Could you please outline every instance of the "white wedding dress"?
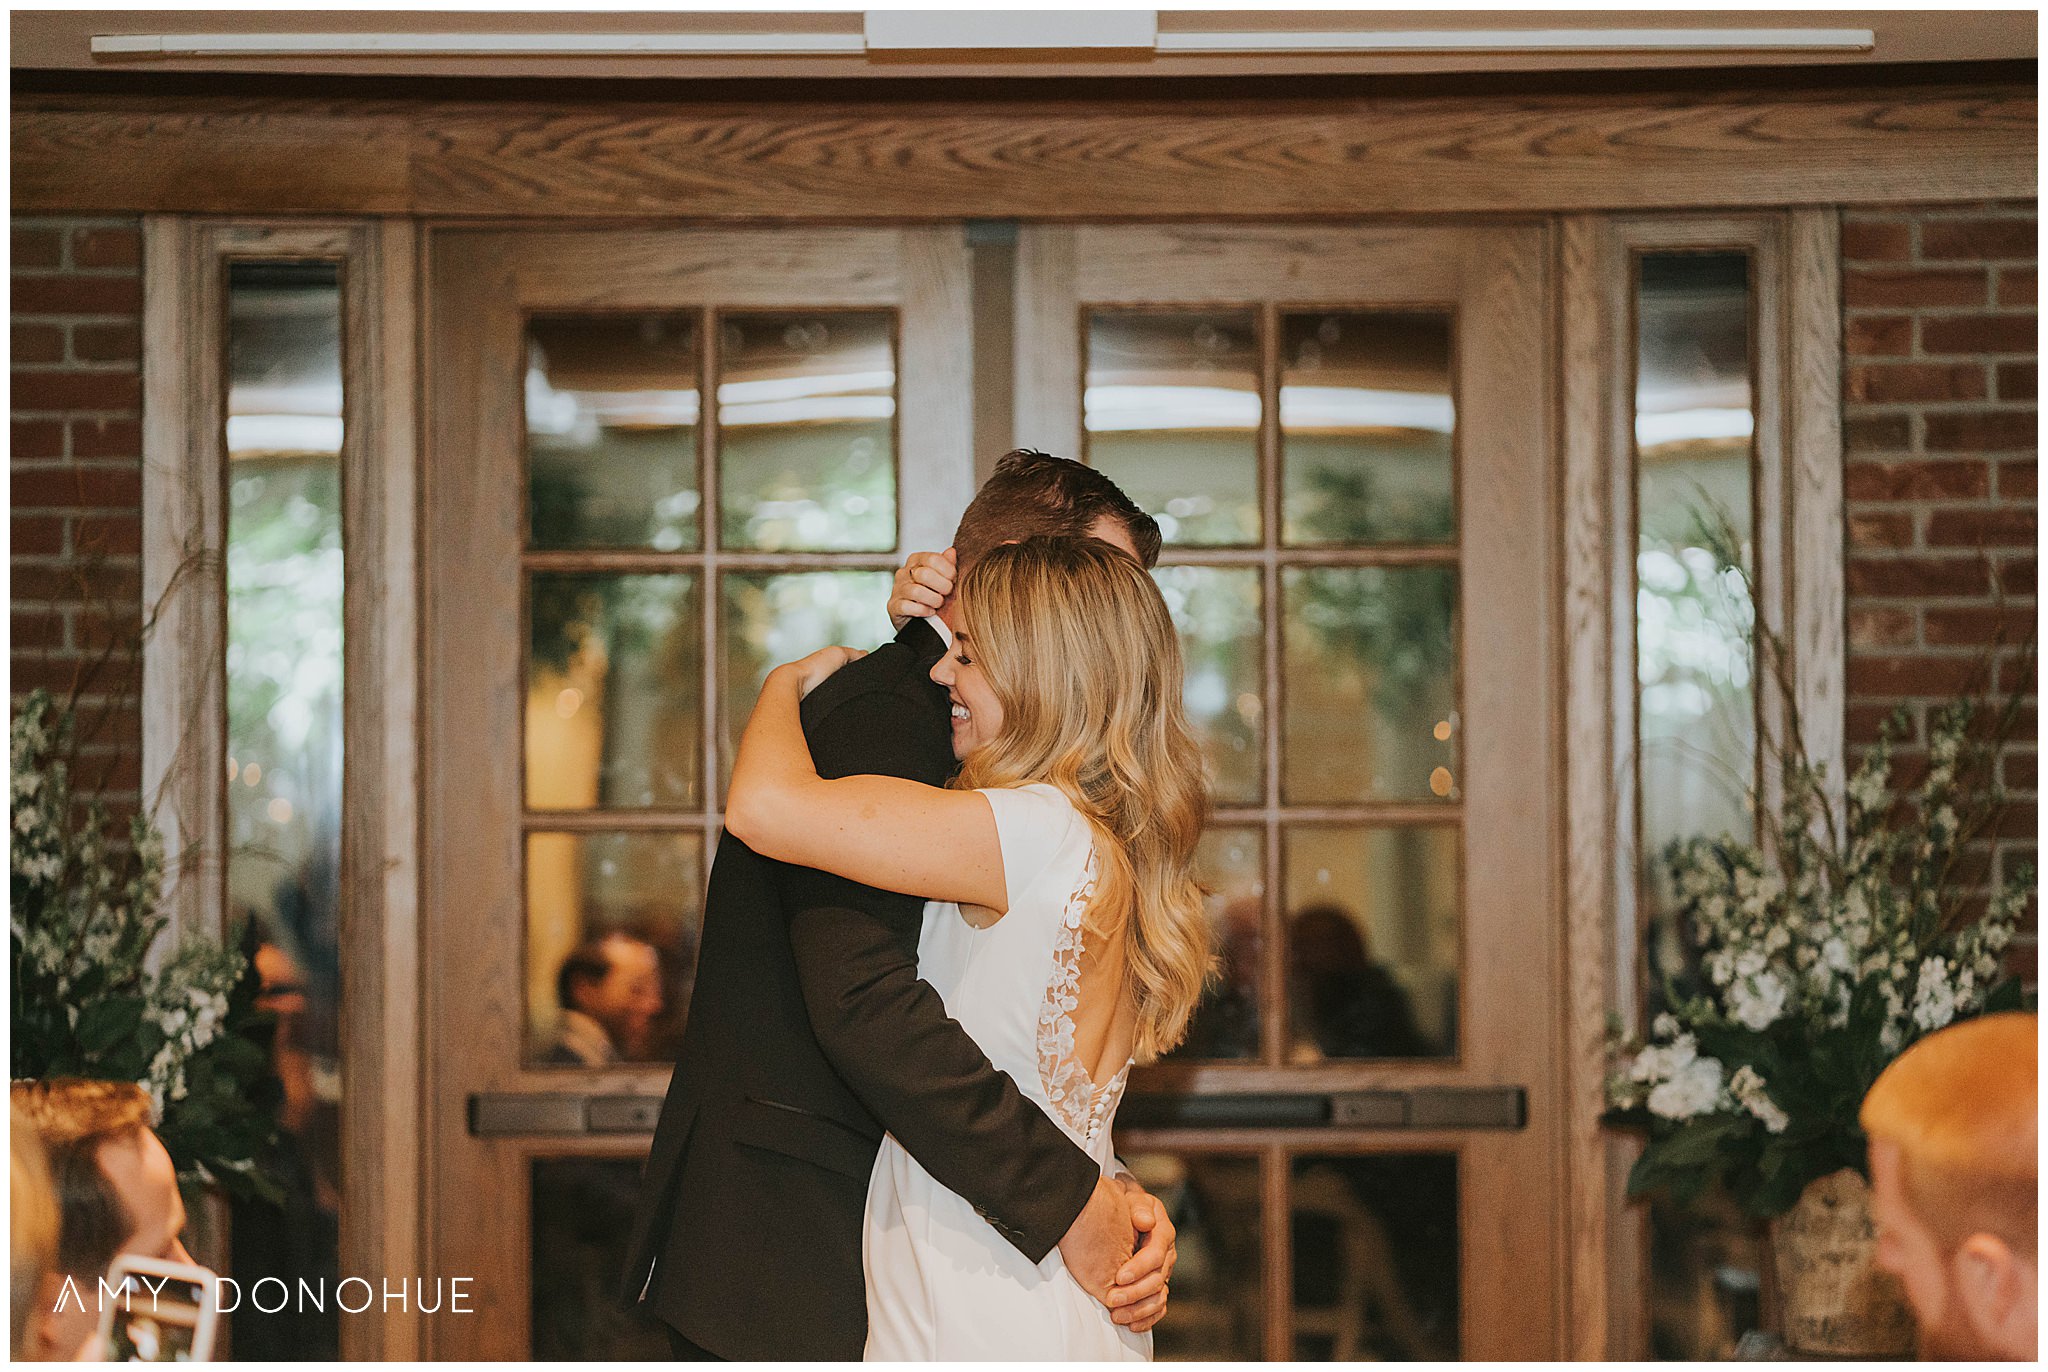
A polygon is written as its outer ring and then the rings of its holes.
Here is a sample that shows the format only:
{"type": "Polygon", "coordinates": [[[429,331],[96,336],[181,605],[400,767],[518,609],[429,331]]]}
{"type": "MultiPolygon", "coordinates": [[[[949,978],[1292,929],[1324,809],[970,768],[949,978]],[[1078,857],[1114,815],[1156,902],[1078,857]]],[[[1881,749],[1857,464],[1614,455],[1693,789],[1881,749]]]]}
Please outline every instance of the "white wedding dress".
{"type": "MultiPolygon", "coordinates": [[[[1010,899],[1008,912],[985,929],[970,925],[953,902],[927,903],[919,943],[919,971],[996,1066],[1113,1176],[1111,1130],[1129,1065],[1097,1088],[1073,1051],[1082,936],[1081,919],[1096,876],[1091,828],[1056,787],[1042,785],[983,791],[995,815],[1010,899]]],[[[1057,1249],[1034,1265],[978,1215],[969,1203],[933,1179],[892,1137],[884,1138],[870,1183],[862,1245],[868,1296],[867,1360],[1150,1360],[1153,1338],[1115,1325],[1106,1309],[1069,1276],[1057,1249]]]]}

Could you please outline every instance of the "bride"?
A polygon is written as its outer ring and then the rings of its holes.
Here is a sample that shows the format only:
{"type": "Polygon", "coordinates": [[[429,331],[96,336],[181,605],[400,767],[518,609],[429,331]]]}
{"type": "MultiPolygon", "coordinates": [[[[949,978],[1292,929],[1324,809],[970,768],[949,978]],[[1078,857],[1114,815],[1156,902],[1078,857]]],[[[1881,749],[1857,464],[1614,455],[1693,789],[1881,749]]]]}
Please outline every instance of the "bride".
{"type": "MultiPolygon", "coordinates": [[[[826,780],[817,775],[799,720],[800,698],[858,653],[832,647],[771,672],[740,744],[726,813],[727,828],[761,855],[926,898],[918,969],[992,1061],[1111,1174],[1113,1120],[1131,1062],[1149,1062],[1180,1041],[1209,969],[1208,926],[1191,866],[1207,810],[1198,750],[1182,711],[1179,643],[1158,589],[1136,561],[1098,540],[1037,538],[995,548],[962,575],[952,617],[958,632],[930,675],[951,697],[953,750],[963,767],[948,789],[878,775],[826,780]]],[[[870,1177],[863,1242],[870,1359],[1139,1360],[1151,1357],[1151,1336],[1120,1327],[1053,1253],[1034,1265],[889,1137],[870,1177]]]]}

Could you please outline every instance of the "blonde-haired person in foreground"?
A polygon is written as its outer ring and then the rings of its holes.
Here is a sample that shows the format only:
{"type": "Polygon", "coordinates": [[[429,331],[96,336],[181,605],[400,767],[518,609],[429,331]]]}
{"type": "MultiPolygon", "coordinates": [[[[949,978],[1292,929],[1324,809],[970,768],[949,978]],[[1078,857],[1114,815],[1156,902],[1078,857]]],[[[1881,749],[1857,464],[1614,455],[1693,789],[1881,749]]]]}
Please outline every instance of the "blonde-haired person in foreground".
{"type": "MultiPolygon", "coordinates": [[[[930,673],[950,693],[959,776],[945,789],[886,776],[819,777],[800,725],[800,698],[857,654],[830,648],[771,673],[740,745],[726,817],[727,827],[758,853],[926,899],[917,970],[994,1062],[1111,1175],[1111,1127],[1130,1063],[1151,1060],[1180,1041],[1210,967],[1207,922],[1191,866],[1207,808],[1199,752],[1183,715],[1179,641],[1159,591],[1138,561],[1097,539],[1035,538],[996,547],[965,571],[952,612],[952,645],[930,673]]],[[[1034,1264],[890,1137],[871,1172],[864,1231],[869,1359],[1109,1360],[1150,1358],[1151,1338],[1124,1327],[1067,1272],[1057,1250],[1034,1264]]]]}
{"type": "Polygon", "coordinates": [[[11,1289],[10,1357],[18,1360],[28,1355],[28,1335],[44,1276],[55,1267],[58,1235],[58,1210],[46,1154],[34,1126],[17,1105],[11,1105],[11,1289]]]}
{"type": "Polygon", "coordinates": [[[2009,1011],[1944,1028],[1913,1045],[1881,1074],[1862,1103],[1860,1121],[1868,1137],[1873,1211],[1879,1231],[1878,1262],[1900,1277],[1916,1317],[1921,1353],[1926,1358],[2035,1360],[2037,1347],[2037,1016],[2009,1011]]]}

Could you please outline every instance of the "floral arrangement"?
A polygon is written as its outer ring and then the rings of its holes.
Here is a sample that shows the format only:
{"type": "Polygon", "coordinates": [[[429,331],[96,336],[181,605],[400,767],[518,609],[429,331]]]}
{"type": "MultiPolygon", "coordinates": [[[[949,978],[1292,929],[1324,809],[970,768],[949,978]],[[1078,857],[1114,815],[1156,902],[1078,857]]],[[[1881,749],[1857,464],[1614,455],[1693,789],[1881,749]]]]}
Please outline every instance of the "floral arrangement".
{"type": "Polygon", "coordinates": [[[1856,1119],[1861,1100],[1882,1069],[1916,1038],[1967,1016],[2021,1005],[2021,985],[2000,975],[2001,957],[2033,891],[2033,869],[2016,870],[1974,920],[1959,869],[1966,847],[1996,819],[2002,797],[1987,781],[1996,747],[2011,731],[2017,694],[1988,729],[1978,728],[1982,707],[1973,699],[1951,704],[1929,721],[1929,771],[1907,798],[1891,794],[1892,746],[1904,727],[1896,715],[1850,781],[1840,812],[1828,803],[1821,771],[1803,755],[1795,718],[1782,762],[1783,798],[1760,843],[1728,836],[1675,841],[1665,855],[1679,926],[1697,955],[1697,969],[1667,981],[1647,1041],[1612,1035],[1608,1122],[1645,1131],[1649,1141],[1628,1179],[1631,1196],[1659,1190],[1689,1201],[1715,1179],[1751,1214],[1769,1218],[1789,1210],[1809,1183],[1846,1167],[1863,1170],[1866,1145],[1856,1119]]]}
{"type": "Polygon", "coordinates": [[[126,845],[114,842],[104,806],[97,796],[77,804],[70,780],[74,717],[40,690],[30,695],[11,724],[11,937],[13,996],[11,1071],[15,1079],[70,1076],[139,1082],[150,1095],[158,1131],[186,1183],[217,1180],[234,1192],[277,1200],[282,1193],[260,1163],[276,1146],[276,1083],[268,1064],[267,1037],[274,1020],[255,1005],[260,986],[252,964],[234,947],[190,935],[152,971],[147,960],[167,921],[156,909],[164,872],[163,839],[145,815],[132,819],[126,845]]]}

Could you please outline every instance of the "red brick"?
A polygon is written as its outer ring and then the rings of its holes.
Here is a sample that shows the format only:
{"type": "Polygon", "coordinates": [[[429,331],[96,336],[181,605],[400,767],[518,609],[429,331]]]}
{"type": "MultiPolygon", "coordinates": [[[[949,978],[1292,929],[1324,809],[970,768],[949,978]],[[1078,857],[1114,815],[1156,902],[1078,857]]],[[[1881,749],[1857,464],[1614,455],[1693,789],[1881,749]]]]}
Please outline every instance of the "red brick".
{"type": "Polygon", "coordinates": [[[1844,493],[1849,500],[1904,501],[1983,498],[1990,494],[1989,463],[1971,460],[1875,462],[1859,460],[1846,465],[1844,473],[1844,493]]]}
{"type": "Polygon", "coordinates": [[[63,362],[65,355],[64,330],[58,325],[14,323],[11,328],[11,357],[14,365],[63,362]]]}
{"type": "Polygon", "coordinates": [[[1942,509],[1930,514],[1924,537],[1929,547],[2033,547],[2036,542],[2036,516],[2032,507],[2019,508],[2007,505],[1967,510],[1942,509]]]}
{"type": "Polygon", "coordinates": [[[141,398],[140,376],[134,372],[14,371],[11,377],[11,401],[13,410],[26,412],[95,411],[139,411],[141,398]]]}
{"type": "Polygon", "coordinates": [[[1996,367],[1996,396],[2000,401],[2036,400],[2037,388],[2036,362],[2030,361],[2022,363],[2002,363],[1996,367]]]}
{"type": "Polygon", "coordinates": [[[64,627],[61,615],[47,611],[25,610],[16,605],[11,611],[11,645],[16,652],[26,649],[47,650],[63,646],[64,641],[64,627]]]}
{"type": "Polygon", "coordinates": [[[2037,316],[2031,313],[2006,314],[1957,315],[1925,318],[1920,323],[1921,351],[1931,355],[2001,353],[2033,355],[2038,347],[2037,316]]]}
{"type": "Polygon", "coordinates": [[[1991,829],[1992,833],[2004,838],[2033,839],[2039,834],[2038,810],[2036,804],[2024,802],[2009,803],[1991,829]]]}
{"type": "Polygon", "coordinates": [[[1897,363],[1853,365],[1847,369],[1846,394],[1849,401],[1882,403],[1929,402],[1983,399],[1988,393],[1986,370],[1982,363],[1897,363]]]}
{"type": "Polygon", "coordinates": [[[1912,352],[1913,322],[1911,316],[1879,315],[1856,315],[1848,317],[1844,326],[1844,350],[1851,356],[1903,356],[1912,352]]]}
{"type": "Polygon", "coordinates": [[[133,323],[112,323],[108,324],[78,324],[72,330],[73,357],[84,362],[139,361],[141,354],[139,326],[133,323]]]}
{"type": "Polygon", "coordinates": [[[2000,757],[2001,784],[2011,790],[2031,792],[2037,790],[2038,778],[2037,754],[2035,749],[2013,747],[2003,751],[2000,757]]]}
{"type": "Polygon", "coordinates": [[[1911,647],[1916,645],[1918,636],[1915,613],[1909,609],[1875,608],[1852,608],[1848,614],[1848,638],[1850,646],[1857,649],[1872,648],[1911,647]]]}
{"type": "Polygon", "coordinates": [[[1912,224],[1908,222],[1846,219],[1841,226],[1840,250],[1844,259],[1856,261],[1902,261],[1912,257],[1912,224]]]}
{"type": "Polygon", "coordinates": [[[10,548],[12,556],[31,555],[54,555],[63,552],[65,520],[59,517],[17,514],[12,514],[10,548]]]}
{"type": "Polygon", "coordinates": [[[1851,454],[1907,451],[1912,443],[1910,418],[1903,414],[1851,415],[1844,419],[1844,451],[1851,454]]]}
{"type": "Polygon", "coordinates": [[[1911,547],[1914,541],[1914,520],[1910,513],[1886,512],[1851,512],[1847,518],[1847,543],[1852,548],[1880,548],[1899,549],[1911,547]]]}
{"type": "Polygon", "coordinates": [[[74,528],[74,545],[82,554],[140,554],[140,517],[135,514],[97,514],[78,518],[74,528]]]}
{"type": "MultiPolygon", "coordinates": [[[[54,565],[25,565],[17,561],[11,568],[12,593],[17,600],[27,601],[112,603],[133,601],[139,604],[140,582],[139,570],[130,559],[105,559],[93,563],[73,562],[54,565]]],[[[28,550],[16,548],[17,555],[28,550]]]]}
{"type": "Polygon", "coordinates": [[[23,693],[37,689],[44,689],[61,698],[69,695],[83,674],[85,663],[76,658],[42,654],[17,654],[12,659],[10,676],[11,690],[23,693]]]}
{"type": "Polygon", "coordinates": [[[2033,597],[2036,593],[2036,562],[2033,557],[2021,559],[2002,559],[1997,572],[1997,583],[2000,593],[2009,597],[2033,597]]]}
{"type": "Polygon", "coordinates": [[[11,270],[18,272],[24,269],[54,269],[62,265],[62,237],[60,232],[52,229],[13,227],[11,234],[11,270]]]}
{"type": "MultiPolygon", "coordinates": [[[[1846,737],[1853,742],[1875,743],[1880,736],[1882,728],[1895,712],[1891,705],[1859,704],[1853,703],[1848,706],[1846,714],[1846,737]]],[[[1860,750],[1850,752],[1849,762],[1852,768],[1860,761],[1860,750]]],[[[1918,724],[1916,716],[1912,722],[1913,738],[1918,738],[1918,724]]]]}
{"type": "Polygon", "coordinates": [[[11,426],[11,452],[13,461],[34,461],[58,459],[64,455],[64,423],[60,420],[33,420],[13,419],[11,426]]]}
{"type": "Polygon", "coordinates": [[[1847,683],[1850,694],[1869,697],[1954,697],[1969,688],[1978,665],[1974,656],[1920,656],[1908,654],[1873,656],[1851,654],[1847,667],[1847,683]]]}
{"type": "Polygon", "coordinates": [[[1844,274],[1843,301],[1846,308],[1907,308],[1919,306],[1958,306],[1983,305],[1989,301],[1989,279],[1986,269],[1851,269],[1844,274]]]}
{"type": "Polygon", "coordinates": [[[84,610],[75,614],[72,626],[73,645],[83,651],[97,652],[110,647],[125,650],[132,650],[139,645],[140,627],[139,616],[116,616],[84,610]]]}
{"type": "Polygon", "coordinates": [[[139,268],[141,257],[141,234],[136,228],[97,227],[76,229],[71,236],[72,266],[83,268],[139,268]]]}
{"type": "Polygon", "coordinates": [[[11,475],[11,498],[16,509],[75,508],[130,511],[140,510],[141,470],[66,467],[25,469],[16,466],[11,475]]]}
{"type": "Polygon", "coordinates": [[[1988,605],[1964,608],[1928,607],[1924,612],[1924,640],[1928,647],[1981,647],[2000,641],[2010,642],[2021,636],[2032,621],[2031,611],[2023,614],[1988,605]]]}
{"type": "Polygon", "coordinates": [[[1850,558],[1846,571],[1846,586],[1850,595],[1886,597],[1946,597],[1981,596],[1989,593],[1990,571],[1983,557],[1901,557],[1897,558],[1850,558]]]}
{"type": "Polygon", "coordinates": [[[2002,217],[1985,219],[1931,220],[1920,225],[1921,255],[1928,260],[1965,259],[1976,261],[2031,259],[2037,257],[2037,230],[2034,218],[2002,217]]]}
{"type": "Polygon", "coordinates": [[[2024,498],[2030,500],[2036,498],[2037,472],[2037,460],[2031,457],[2006,460],[1997,465],[1997,492],[2001,499],[2024,498]]]}
{"type": "Polygon", "coordinates": [[[141,304],[141,284],[137,276],[91,276],[62,275],[43,277],[16,277],[12,282],[12,311],[15,316],[34,315],[131,315],[139,312],[141,304]]]}
{"type": "Polygon", "coordinates": [[[2001,307],[2030,306],[2036,304],[2036,269],[2001,268],[1999,272],[1996,303],[2001,307]]]}
{"type": "Polygon", "coordinates": [[[74,458],[140,458],[140,421],[127,418],[106,418],[76,417],[69,421],[71,452],[74,458]]]}
{"type": "Polygon", "coordinates": [[[1925,420],[1925,445],[1929,452],[1962,451],[2003,451],[2036,447],[2037,418],[2033,409],[1953,414],[1929,414],[1925,420]]]}

